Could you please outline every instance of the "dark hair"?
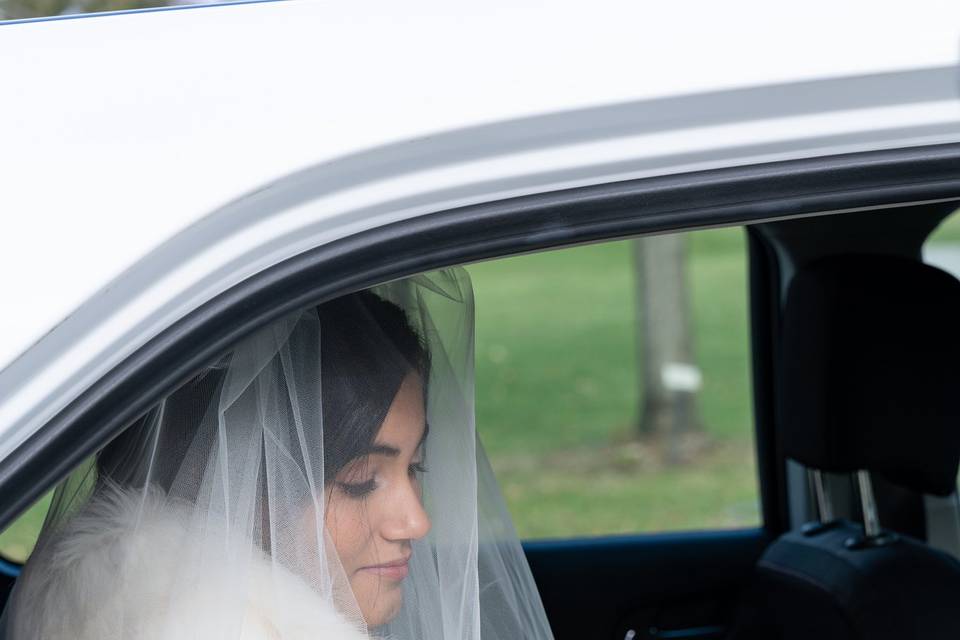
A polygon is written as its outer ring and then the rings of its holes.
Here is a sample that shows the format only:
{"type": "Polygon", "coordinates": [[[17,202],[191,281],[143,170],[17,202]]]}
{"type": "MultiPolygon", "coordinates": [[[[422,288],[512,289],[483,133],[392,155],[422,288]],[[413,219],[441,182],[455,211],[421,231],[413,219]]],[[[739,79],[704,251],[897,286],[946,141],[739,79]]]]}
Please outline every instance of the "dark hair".
{"type": "Polygon", "coordinates": [[[320,319],[323,435],[326,481],[350,460],[363,455],[372,444],[405,377],[412,372],[419,373],[425,386],[429,375],[429,355],[421,339],[411,326],[405,312],[396,305],[365,291],[328,302],[316,308],[320,319]]]}
{"type": "MultiPolygon", "coordinates": [[[[360,291],[314,307],[320,327],[321,416],[323,421],[324,481],[328,481],[351,460],[364,454],[372,444],[405,377],[412,372],[420,374],[426,389],[431,359],[424,343],[400,307],[368,291],[360,291]]],[[[219,401],[225,375],[223,368],[214,366],[192,378],[165,399],[163,403],[136,421],[97,455],[98,477],[128,486],[140,486],[145,483],[149,459],[155,450],[162,450],[168,459],[182,461],[188,456],[199,426],[209,408],[219,401]],[[160,411],[164,413],[162,433],[152,428],[160,411]]],[[[168,491],[174,482],[180,465],[174,463],[155,470],[150,480],[168,491]]],[[[207,455],[213,442],[206,442],[207,455]]]]}

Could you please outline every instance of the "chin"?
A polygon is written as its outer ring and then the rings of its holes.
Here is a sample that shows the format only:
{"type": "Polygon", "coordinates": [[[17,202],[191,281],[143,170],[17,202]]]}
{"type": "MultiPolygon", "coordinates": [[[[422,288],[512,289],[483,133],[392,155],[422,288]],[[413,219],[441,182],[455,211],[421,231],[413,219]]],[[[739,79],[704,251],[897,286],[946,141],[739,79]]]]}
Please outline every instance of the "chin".
{"type": "Polygon", "coordinates": [[[400,588],[388,590],[386,593],[382,592],[376,595],[371,598],[371,604],[367,607],[362,607],[362,613],[367,626],[371,628],[382,626],[390,622],[399,612],[402,606],[402,592],[400,588]]]}

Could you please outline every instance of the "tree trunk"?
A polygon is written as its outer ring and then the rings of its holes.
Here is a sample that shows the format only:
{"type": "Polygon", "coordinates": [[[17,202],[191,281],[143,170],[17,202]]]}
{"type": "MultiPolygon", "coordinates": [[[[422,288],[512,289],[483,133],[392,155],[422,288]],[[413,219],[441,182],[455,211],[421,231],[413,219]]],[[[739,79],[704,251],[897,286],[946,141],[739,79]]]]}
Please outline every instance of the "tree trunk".
{"type": "Polygon", "coordinates": [[[642,439],[659,443],[665,447],[667,462],[678,462],[682,456],[681,450],[683,438],[703,431],[698,409],[698,392],[701,385],[700,373],[695,360],[686,265],[687,239],[684,234],[673,234],[636,239],[634,245],[636,274],[638,325],[638,359],[643,372],[643,392],[641,396],[639,434],[642,439]]]}

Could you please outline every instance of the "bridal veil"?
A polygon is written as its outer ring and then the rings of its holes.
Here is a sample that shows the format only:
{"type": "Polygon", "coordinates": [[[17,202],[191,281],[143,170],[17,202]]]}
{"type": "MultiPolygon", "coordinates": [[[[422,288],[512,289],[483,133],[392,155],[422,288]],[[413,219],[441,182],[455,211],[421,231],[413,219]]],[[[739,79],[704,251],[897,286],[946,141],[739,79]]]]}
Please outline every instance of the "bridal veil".
{"type": "Polygon", "coordinates": [[[58,486],[38,544],[13,594],[2,622],[8,640],[60,639],[279,638],[286,639],[392,638],[398,640],[536,640],[552,638],[533,579],[475,430],[473,384],[473,298],[466,272],[454,269],[422,275],[353,294],[294,313],[258,330],[184,383],[58,486]]]}

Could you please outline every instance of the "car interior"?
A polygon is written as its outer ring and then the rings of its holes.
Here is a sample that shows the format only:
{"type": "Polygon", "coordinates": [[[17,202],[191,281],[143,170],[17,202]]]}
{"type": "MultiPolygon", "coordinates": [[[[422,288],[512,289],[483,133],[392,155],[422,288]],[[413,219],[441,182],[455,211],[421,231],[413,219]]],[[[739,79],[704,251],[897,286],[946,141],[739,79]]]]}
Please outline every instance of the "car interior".
{"type": "Polygon", "coordinates": [[[528,544],[527,552],[557,637],[666,638],[860,638],[955,637],[960,630],[953,605],[960,595],[956,516],[936,515],[943,499],[955,510],[960,438],[957,429],[955,347],[950,340],[960,306],[960,283],[950,274],[922,262],[921,248],[930,233],[957,208],[955,202],[760,224],[749,227],[751,338],[757,447],[764,520],[761,529],[707,533],[700,532],[606,540],[576,540],[528,544]],[[598,586],[586,593],[570,586],[585,582],[598,586]],[[598,621],[605,620],[610,632],[598,633],[598,621]]]}
{"type": "MultiPolygon", "coordinates": [[[[952,334],[960,323],[960,281],[943,269],[925,262],[924,243],[960,206],[956,196],[911,199],[857,186],[844,204],[825,183],[795,175],[784,182],[758,178],[750,198],[722,185],[698,195],[675,183],[647,204],[613,191],[606,200],[585,201],[566,194],[541,203],[540,217],[508,212],[460,211],[470,228],[443,216],[421,220],[406,230],[388,230],[364,244],[356,242],[269,276],[167,333],[151,352],[70,408],[22,458],[5,462],[0,484],[6,524],[84,458],[132,422],[156,398],[235,337],[243,321],[251,326],[283,311],[273,301],[292,307],[425,269],[653,233],[732,227],[744,238],[753,452],[758,506],[756,525],[627,533],[527,540],[524,548],[556,639],[605,638],[620,640],[804,639],[960,638],[960,509],[956,493],[960,446],[960,407],[955,400],[960,376],[960,344],[952,334]],[[469,229],[490,226],[465,250],[469,229]],[[821,201],[806,200],[803,189],[817,193],[821,201]],[[433,247],[427,258],[420,254],[428,238],[433,247]]],[[[0,603],[16,581],[19,564],[7,558],[0,567],[0,603]]]]}

